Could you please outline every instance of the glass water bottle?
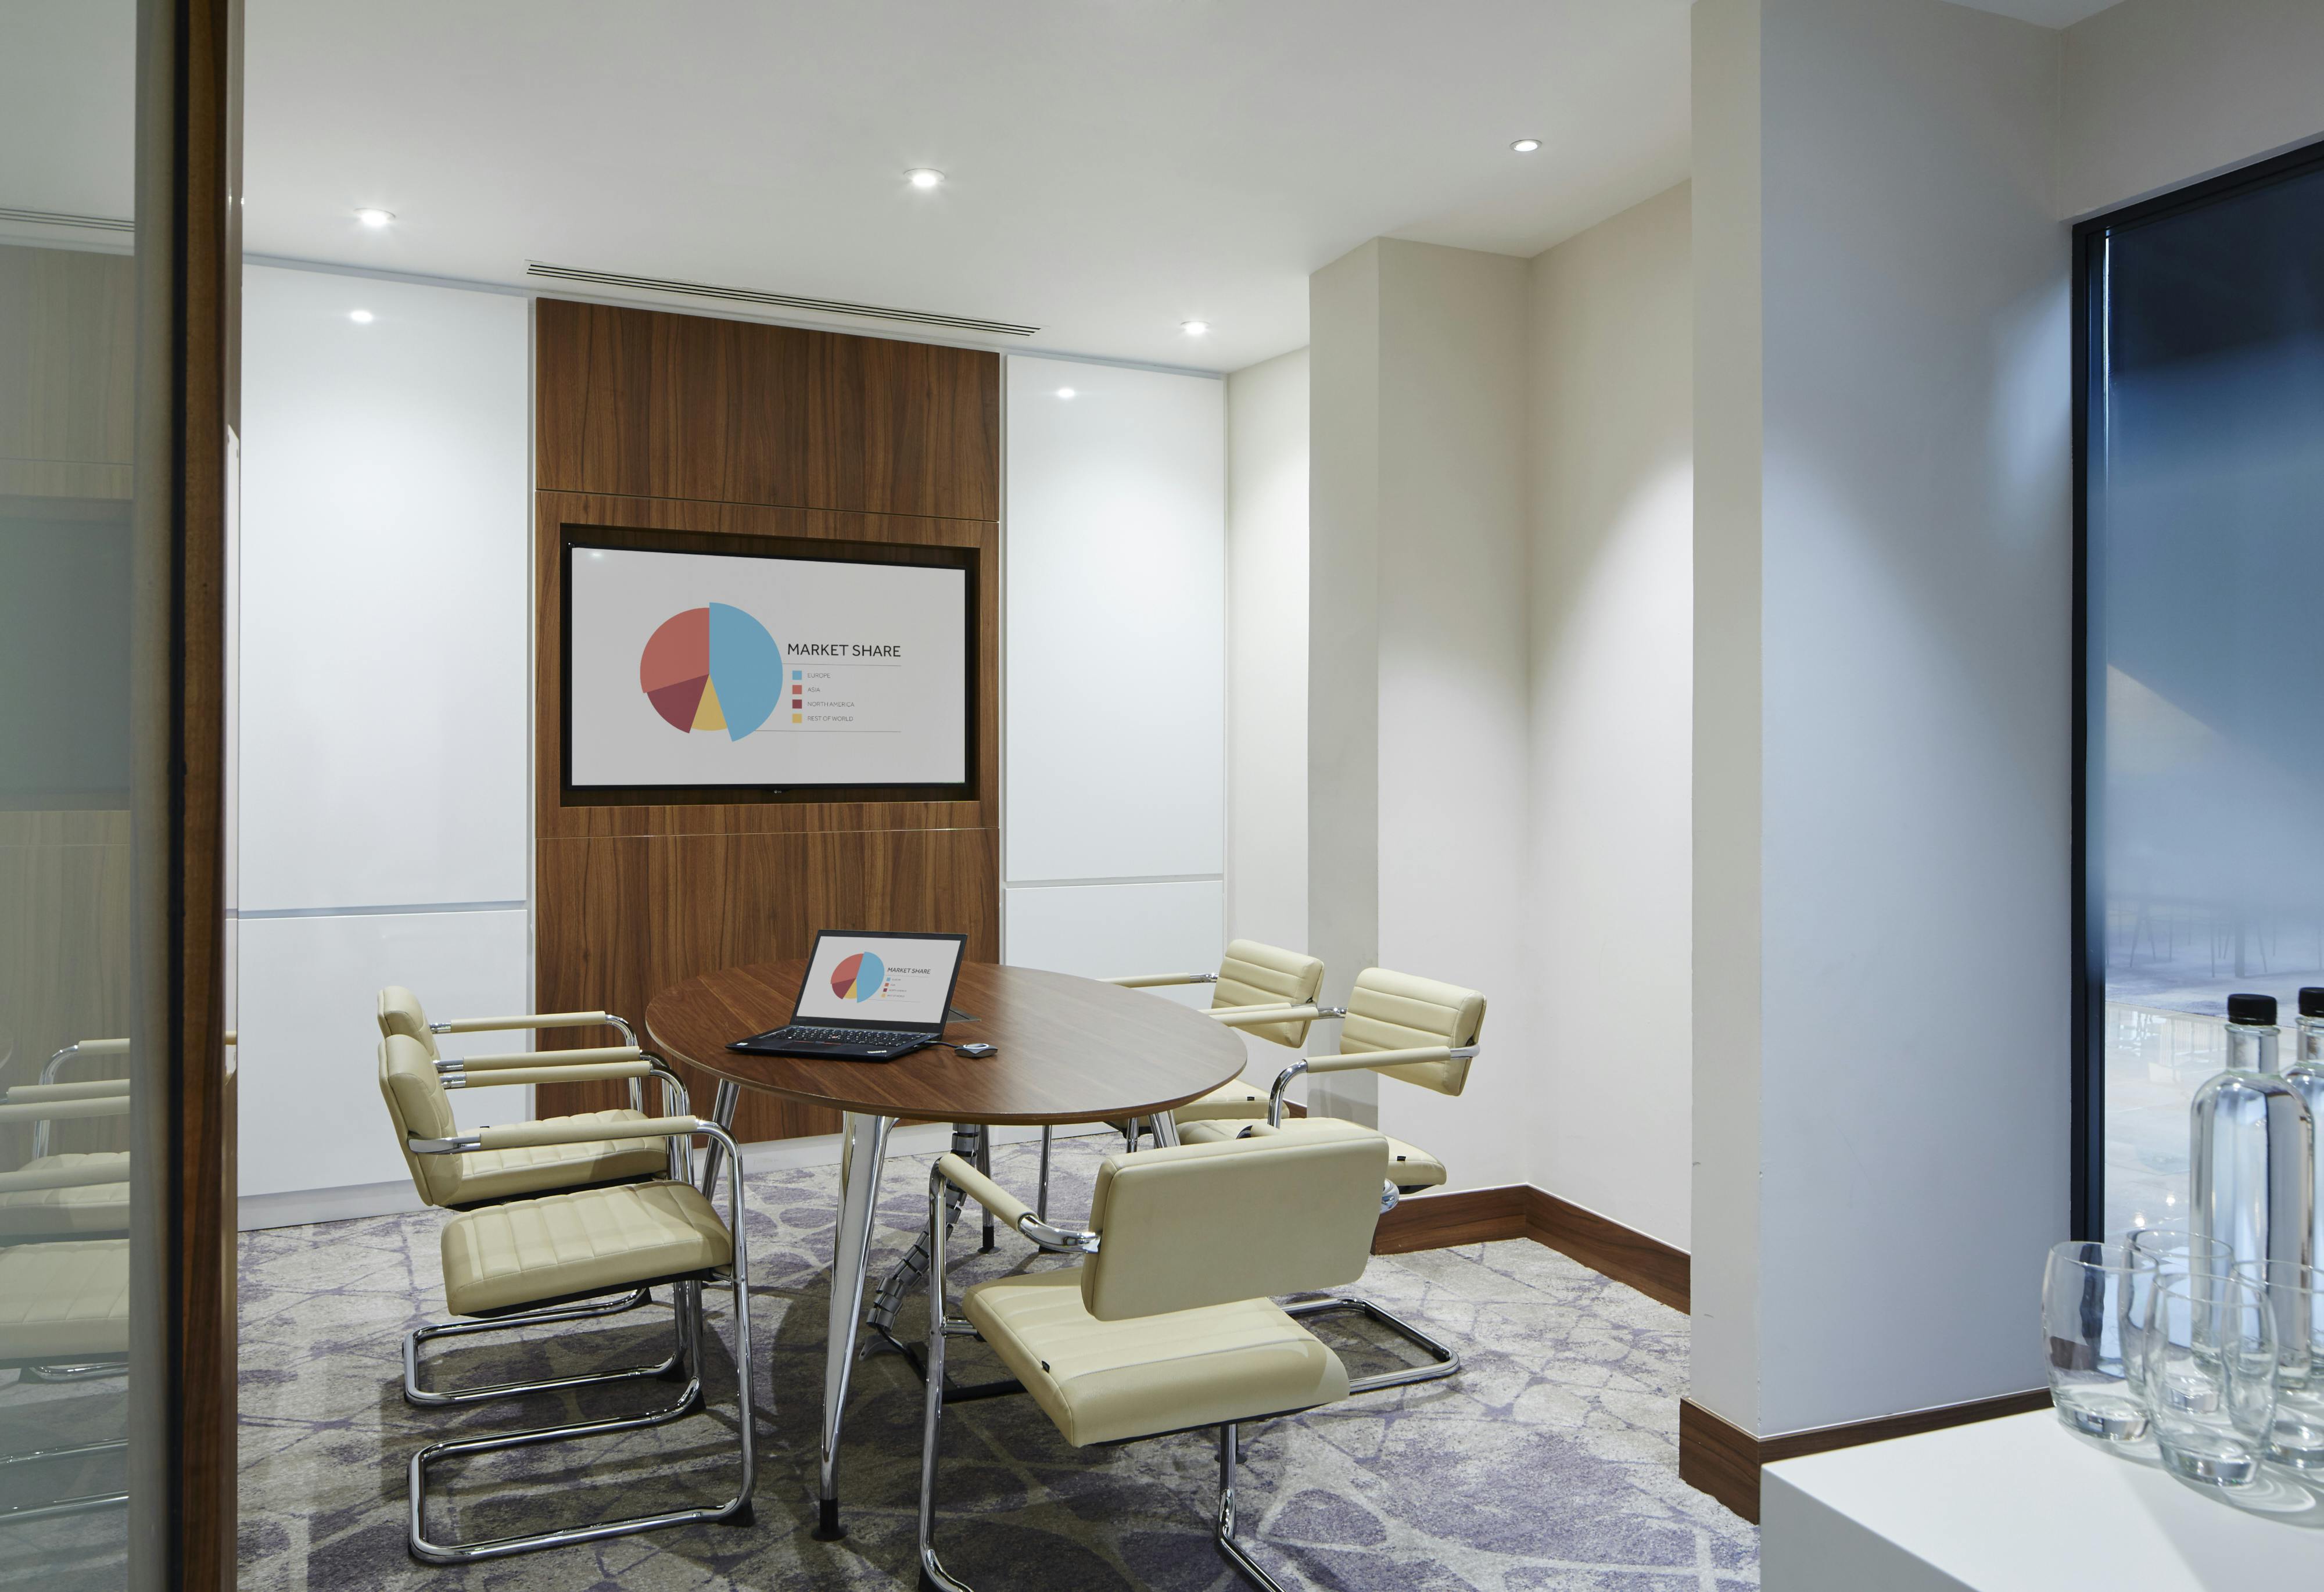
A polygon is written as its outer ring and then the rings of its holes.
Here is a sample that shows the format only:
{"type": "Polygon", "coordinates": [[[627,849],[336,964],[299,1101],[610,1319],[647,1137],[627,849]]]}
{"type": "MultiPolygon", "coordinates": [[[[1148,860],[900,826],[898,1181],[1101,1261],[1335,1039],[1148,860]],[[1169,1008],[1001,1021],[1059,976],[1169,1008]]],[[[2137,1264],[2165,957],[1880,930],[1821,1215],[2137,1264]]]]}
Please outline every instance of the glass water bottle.
{"type": "Polygon", "coordinates": [[[2274,1260],[2312,1265],[2315,1254],[2314,1125],[2308,1101],[2277,1070],[2276,1001],[2266,995],[2241,993],[2228,996],[2227,1070],[2202,1085],[2191,1102],[2192,1227],[2198,1237],[2221,1239],[2232,1252],[2231,1264],[2274,1260]]]}
{"type": "MultiPolygon", "coordinates": [[[[2324,1124],[2324,988],[2306,987],[2299,991],[2295,1059],[2282,1068],[2282,1076],[2301,1094],[2309,1107],[2312,1122],[2324,1124]]],[[[2311,1243],[2317,1264],[2324,1265],[2324,1131],[2316,1136],[2316,1159],[2312,1164],[2310,1192],[2315,1223],[2311,1243]]]]}

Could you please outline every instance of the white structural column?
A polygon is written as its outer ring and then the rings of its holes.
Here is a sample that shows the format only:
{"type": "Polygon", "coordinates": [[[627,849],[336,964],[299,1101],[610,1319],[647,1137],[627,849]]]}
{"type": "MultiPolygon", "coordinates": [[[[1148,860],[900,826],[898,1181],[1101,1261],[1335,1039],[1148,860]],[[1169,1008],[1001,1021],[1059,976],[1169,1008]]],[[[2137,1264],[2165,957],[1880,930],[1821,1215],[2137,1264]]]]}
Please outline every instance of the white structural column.
{"type": "Polygon", "coordinates": [[[1683,1250],[1689,1247],[1691,1052],[1686,960],[1691,936],[1692,855],[1692,400],[1688,189],[1682,184],[1562,244],[1532,261],[1531,890],[1526,910],[1540,1153],[1529,1182],[1683,1250]]]}
{"type": "Polygon", "coordinates": [[[1323,269],[1311,280],[1311,525],[1309,660],[1309,949],[1328,962],[1327,993],[1340,998],[1360,969],[1376,963],[1485,990],[1490,1001],[1483,1055],[1460,1100],[1359,1072],[1312,1082],[1311,1105],[1380,1125],[1444,1156],[1459,1186],[1529,1179],[1529,1035],[1523,949],[1527,785],[1526,262],[1512,257],[1380,238],[1323,269]]]}
{"type": "Polygon", "coordinates": [[[2022,1391],[2043,1380],[2031,1318],[2043,1251],[2066,1230],[2068,1186],[2070,563],[2068,236],[2052,213],[2060,35],[1941,0],[1701,0],[1694,12],[1697,309],[1693,1398],[1715,1414],[1763,1437],[2022,1391]]]}

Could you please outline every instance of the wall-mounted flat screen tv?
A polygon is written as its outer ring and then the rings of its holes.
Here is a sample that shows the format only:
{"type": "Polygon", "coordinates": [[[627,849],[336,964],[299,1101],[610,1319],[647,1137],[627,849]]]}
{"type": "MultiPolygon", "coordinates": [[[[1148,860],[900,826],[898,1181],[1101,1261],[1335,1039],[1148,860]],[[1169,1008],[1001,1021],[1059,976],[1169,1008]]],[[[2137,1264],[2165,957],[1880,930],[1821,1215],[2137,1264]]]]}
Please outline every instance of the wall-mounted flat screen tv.
{"type": "Polygon", "coordinates": [[[924,797],[968,793],[973,741],[973,578],[970,567],[800,554],[710,553],[630,545],[594,545],[584,533],[568,533],[564,548],[565,787],[574,793],[693,791],[701,795],[834,789],[924,797]]]}

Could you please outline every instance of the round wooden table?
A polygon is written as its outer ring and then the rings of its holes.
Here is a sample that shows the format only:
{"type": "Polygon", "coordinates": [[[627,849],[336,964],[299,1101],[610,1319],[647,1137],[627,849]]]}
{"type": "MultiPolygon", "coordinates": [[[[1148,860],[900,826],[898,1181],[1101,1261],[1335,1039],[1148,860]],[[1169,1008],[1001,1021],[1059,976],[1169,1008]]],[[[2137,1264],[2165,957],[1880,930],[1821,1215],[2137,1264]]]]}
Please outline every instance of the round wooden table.
{"type": "MultiPolygon", "coordinates": [[[[798,959],[715,971],[662,991],[647,1008],[647,1033],[660,1055],[708,1072],[719,1080],[711,1118],[729,1127],[742,1089],[760,1090],[844,1112],[838,1219],[835,1239],[820,1454],[821,1539],[838,1537],[836,1459],[844,1408],[863,1311],[872,1220],[890,1131],[899,1118],[968,1124],[1067,1124],[1158,1117],[1240,1077],[1247,1056],[1240,1035],[1201,1013],[1154,994],[1055,972],[964,962],[951,1003],[971,1017],[946,1026],[948,1042],[992,1044],[998,1054],[976,1060],[935,1046],[885,1063],[743,1055],[724,1049],[729,1043],[788,1023],[808,964],[798,959]]],[[[707,1192],[718,1172],[715,1145],[703,1185],[707,1192]]]]}

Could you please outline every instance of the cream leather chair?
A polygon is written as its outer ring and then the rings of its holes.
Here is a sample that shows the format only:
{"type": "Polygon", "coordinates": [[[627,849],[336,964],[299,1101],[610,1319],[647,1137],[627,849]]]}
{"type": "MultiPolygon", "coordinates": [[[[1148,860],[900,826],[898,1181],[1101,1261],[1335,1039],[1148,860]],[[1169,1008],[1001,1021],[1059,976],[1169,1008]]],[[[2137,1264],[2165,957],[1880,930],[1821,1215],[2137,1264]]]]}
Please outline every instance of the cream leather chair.
{"type": "Polygon", "coordinates": [[[939,1561],[933,1541],[946,1338],[982,1337],[1072,1445],[1112,1444],[1215,1425],[1222,1486],[1215,1541],[1231,1565],[1268,1592],[1282,1590],[1235,1538],[1237,1426],[1332,1403],[1350,1392],[1348,1372],[1334,1353],[1270,1302],[1270,1296],[1333,1286],[1359,1277],[1367,1263],[1387,1161],[1385,1141],[1367,1129],[1346,1128],[1117,1155],[1101,1166],[1088,1231],[1057,1230],[958,1155],[941,1156],[929,1178],[929,1266],[919,1528],[920,1587],[969,1592],[939,1561]],[[1044,1250],[1082,1255],[1076,1266],[1007,1275],[968,1289],[957,1320],[945,1309],[944,1250],[947,1194],[956,1188],[1044,1250]]]}
{"type": "MultiPolygon", "coordinates": [[[[127,1240],[60,1237],[46,1242],[21,1243],[0,1249],[0,1366],[32,1380],[57,1382],[120,1375],[126,1369],[129,1344],[129,1267],[127,1240]]],[[[125,1209],[126,1187],[113,1182],[120,1170],[88,1156],[51,1156],[0,1176],[0,1210],[17,1199],[119,1189],[125,1209]]],[[[0,1108],[0,1121],[32,1121],[128,1114],[127,1081],[120,1081],[120,1092],[109,1097],[22,1100],[40,1093],[41,1085],[20,1086],[0,1108]]],[[[60,1497],[24,1499],[0,1508],[0,1525],[122,1505],[126,1492],[108,1491],[60,1497]]],[[[124,1440],[113,1440],[0,1455],[0,1471],[30,1476],[16,1468],[76,1460],[125,1449],[124,1440]]]]}
{"type": "MultiPolygon", "coordinates": [[[[391,986],[381,990],[376,1017],[383,1037],[400,1033],[420,1042],[440,1067],[478,1070],[489,1067],[576,1064],[591,1061],[629,1059],[646,1054],[638,1046],[634,1029],[623,1017],[602,1011],[532,1014],[430,1022],[416,995],[407,988],[391,986]],[[622,1036],[620,1046],[551,1052],[526,1052],[452,1058],[442,1057],[437,1040],[438,1035],[594,1026],[611,1026],[622,1036]]],[[[633,1081],[630,1090],[631,1109],[643,1117],[645,1105],[641,1086],[633,1081]]],[[[684,1110],[684,1101],[664,1099],[669,1109],[684,1110]]]]}
{"type": "MultiPolygon", "coordinates": [[[[432,1442],[415,1452],[409,1464],[409,1549],[415,1558],[434,1564],[463,1563],[688,1523],[750,1522],[756,1464],[751,1321],[740,1160],[731,1138],[715,1126],[683,1114],[626,1124],[636,1138],[659,1140],[705,1134],[724,1149],[733,1225],[723,1223],[708,1198],[687,1182],[671,1180],[591,1187],[468,1210],[447,1222],[441,1236],[441,1267],[448,1306],[480,1329],[554,1320],[561,1308],[597,1299],[632,1297],[666,1284],[678,1295],[684,1386],[676,1403],[641,1415],[574,1422],[497,1436],[432,1442]],[[438,1541],[428,1535],[426,1485],[429,1467],[455,1458],[621,1432],[669,1423],[702,1410],[703,1284],[722,1283],[732,1291],[739,1411],[734,1423],[741,1473],[734,1495],[720,1504],[466,1543],[438,1541]]],[[[405,1147],[426,1193],[423,1164],[480,1155],[569,1148],[602,1128],[593,1121],[540,1121],[465,1133],[422,1112],[422,1127],[404,1130],[405,1147]]],[[[406,1121],[395,1095],[407,1090],[425,1104],[430,1080],[426,1055],[415,1040],[399,1034],[383,1041],[383,1085],[401,1129],[406,1121]]],[[[621,1373],[527,1384],[532,1389],[563,1388],[642,1373],[621,1373]]],[[[537,1071],[634,1077],[596,1069],[544,1069],[537,1071]]]]}
{"type": "Polygon", "coordinates": [[[129,1224],[129,1154],[124,1151],[50,1153],[51,1121],[127,1115],[132,1083],[125,1079],[80,1082],[20,1085],[7,1090],[0,1115],[14,1114],[34,1122],[32,1155],[17,1172],[27,1174],[70,1171],[70,1181],[29,1182],[14,1192],[0,1192],[0,1245],[79,1240],[127,1234],[129,1224]]]}
{"type": "MultiPolygon", "coordinates": [[[[1219,1143],[1240,1133],[1292,1136],[1357,1126],[1327,1117],[1286,1118],[1284,1095],[1292,1081],[1303,1074],[1323,1074],[1362,1069],[1456,1097],[1463,1090],[1471,1063],[1478,1053],[1487,998],[1479,991],[1375,967],[1358,976],[1344,1009],[1323,1014],[1342,1020],[1340,1050],[1333,1055],[1297,1058],[1287,1064],[1269,1089],[1266,1122],[1240,1127],[1222,1121],[1189,1124],[1183,1136],[1187,1143],[1219,1143]]],[[[1352,1390],[1359,1393],[1452,1376],[1462,1365],[1456,1351],[1370,1301],[1351,1295],[1295,1304],[1289,1313],[1302,1319],[1330,1313],[1358,1312],[1423,1349],[1434,1363],[1360,1379],[1352,1390]]],[[[1388,1177],[1401,1194],[1443,1184],[1448,1171],[1437,1156],[1390,1135],[1388,1177]]]]}
{"type": "MultiPolygon", "coordinates": [[[[1125,988],[1153,989],[1207,983],[1214,987],[1209,1012],[1215,1019],[1296,1052],[1306,1041],[1310,1023],[1329,1013],[1314,1005],[1326,971],[1321,959],[1254,941],[1238,939],[1228,945],[1219,971],[1209,973],[1133,976],[1105,980],[1125,988]]],[[[1169,1114],[1177,1126],[1198,1120],[1261,1120],[1266,1117],[1266,1091],[1238,1080],[1169,1114]]],[[[1167,1138],[1168,1129],[1157,1123],[1157,1137],[1167,1138]]]]}
{"type": "MultiPolygon", "coordinates": [[[[396,1031],[383,1038],[379,1049],[379,1085],[417,1192],[430,1206],[467,1212],[548,1195],[667,1180],[690,1184],[691,1151],[672,1148],[673,1135],[641,1130],[650,1120],[632,1108],[549,1118],[502,1130],[490,1146],[462,1141],[448,1090],[468,1088],[660,1078],[681,1104],[685,1097],[674,1076],[632,1049],[533,1053],[446,1063],[410,1033],[396,1031]],[[411,1146],[418,1142],[462,1142],[462,1149],[422,1155],[411,1146]],[[526,1129],[541,1129],[546,1136],[517,1142],[526,1129]]],[[[547,1309],[489,1321],[427,1324],[407,1332],[404,1341],[404,1397],[417,1406],[444,1406],[555,1389],[676,1374],[683,1350],[656,1365],[551,1380],[438,1391],[422,1388],[419,1379],[419,1349],[435,1339],[618,1314],[650,1302],[642,1285],[611,1302],[547,1309]]],[[[688,1330],[682,1301],[677,1330],[682,1340],[688,1330]]]]}

